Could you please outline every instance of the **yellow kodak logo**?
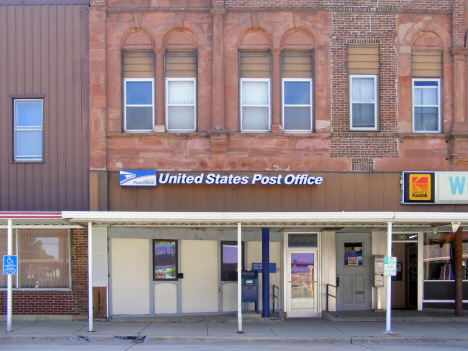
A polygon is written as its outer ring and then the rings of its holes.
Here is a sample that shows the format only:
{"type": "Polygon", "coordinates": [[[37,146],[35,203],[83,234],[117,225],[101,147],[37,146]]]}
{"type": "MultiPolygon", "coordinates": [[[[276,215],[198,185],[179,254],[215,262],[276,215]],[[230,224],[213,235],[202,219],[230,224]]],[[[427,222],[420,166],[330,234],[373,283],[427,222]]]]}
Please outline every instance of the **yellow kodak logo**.
{"type": "Polygon", "coordinates": [[[422,201],[427,201],[432,199],[431,184],[431,174],[409,174],[409,200],[422,201]]]}

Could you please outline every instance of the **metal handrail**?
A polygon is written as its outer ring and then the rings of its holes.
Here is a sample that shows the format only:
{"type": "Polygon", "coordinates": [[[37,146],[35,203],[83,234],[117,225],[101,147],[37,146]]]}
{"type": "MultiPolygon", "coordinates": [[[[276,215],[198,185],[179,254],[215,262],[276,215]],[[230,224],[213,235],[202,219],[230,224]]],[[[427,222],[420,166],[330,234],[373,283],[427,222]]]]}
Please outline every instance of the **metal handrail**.
{"type": "Polygon", "coordinates": [[[277,319],[279,319],[279,287],[275,285],[272,285],[273,289],[273,313],[275,310],[275,300],[276,298],[276,303],[277,307],[276,311],[277,315],[277,319]],[[276,292],[278,294],[275,294],[275,289],[277,289],[276,292]]]}
{"type": "MultiPolygon", "coordinates": [[[[326,293],[327,297],[326,302],[326,310],[328,313],[329,309],[329,297],[335,298],[336,301],[337,297],[338,286],[337,286],[330,284],[326,284],[326,293]],[[331,295],[329,292],[329,287],[331,287],[335,288],[335,295],[331,295]]],[[[336,305],[335,309],[336,311],[336,317],[338,317],[338,312],[337,303],[334,305],[336,305]]]]}

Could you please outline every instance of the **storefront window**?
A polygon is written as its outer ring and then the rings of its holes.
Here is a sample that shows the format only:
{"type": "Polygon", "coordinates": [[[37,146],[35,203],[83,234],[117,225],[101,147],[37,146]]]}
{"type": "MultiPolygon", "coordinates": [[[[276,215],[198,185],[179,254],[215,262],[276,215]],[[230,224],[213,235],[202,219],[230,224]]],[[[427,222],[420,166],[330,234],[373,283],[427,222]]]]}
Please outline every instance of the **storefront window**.
{"type": "MultiPolygon", "coordinates": [[[[221,241],[221,279],[223,281],[237,281],[238,277],[237,273],[238,271],[238,247],[236,241],[221,241]]],[[[244,241],[241,244],[242,249],[241,256],[241,261],[242,269],[244,266],[244,241]]]]}
{"type": "MultiPolygon", "coordinates": [[[[14,230],[13,237],[13,254],[18,255],[18,274],[13,276],[13,287],[22,288],[32,288],[39,289],[70,288],[70,265],[69,242],[69,230],[14,230]]],[[[7,250],[6,236],[6,231],[0,231],[0,256],[5,255],[7,250]]],[[[0,282],[0,287],[6,288],[6,275],[2,275],[0,282]]]]}
{"type": "Polygon", "coordinates": [[[178,269],[177,240],[153,240],[153,280],[178,280],[178,269]]]}
{"type": "Polygon", "coordinates": [[[361,242],[345,242],[344,245],[344,265],[347,266],[362,266],[363,264],[363,247],[362,249],[363,243],[361,242]]]}
{"type": "MultiPolygon", "coordinates": [[[[424,280],[455,280],[454,268],[452,260],[454,253],[454,245],[455,233],[439,233],[435,235],[431,233],[426,233],[424,237],[424,280]]],[[[462,278],[467,280],[468,254],[468,233],[463,233],[462,278]]]]}

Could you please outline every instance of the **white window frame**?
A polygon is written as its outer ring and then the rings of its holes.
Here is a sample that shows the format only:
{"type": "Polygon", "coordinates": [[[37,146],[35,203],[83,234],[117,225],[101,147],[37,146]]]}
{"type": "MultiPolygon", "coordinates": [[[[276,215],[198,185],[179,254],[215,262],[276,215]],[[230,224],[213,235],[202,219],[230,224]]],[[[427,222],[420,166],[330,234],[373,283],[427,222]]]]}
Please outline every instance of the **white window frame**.
{"type": "Polygon", "coordinates": [[[154,78],[124,78],[124,131],[132,133],[145,133],[154,131],[155,119],[155,109],[154,78]],[[152,83],[152,91],[151,95],[152,99],[152,104],[139,104],[137,105],[127,104],[126,98],[127,98],[126,94],[127,88],[127,82],[142,82],[147,81],[152,83]],[[137,130],[131,129],[127,129],[127,107],[152,107],[152,129],[143,129],[137,130]]]}
{"type": "Polygon", "coordinates": [[[43,130],[44,120],[44,103],[42,98],[13,98],[14,114],[14,123],[13,150],[13,158],[15,162],[43,162],[44,138],[43,130]],[[26,132],[30,132],[32,131],[40,131],[41,133],[42,141],[40,150],[40,154],[24,156],[22,157],[17,156],[17,133],[26,132]],[[30,101],[41,102],[41,125],[35,126],[30,126],[22,127],[18,126],[18,114],[17,103],[26,102],[32,102],[30,101]]]}
{"type": "Polygon", "coordinates": [[[195,132],[197,129],[197,91],[196,78],[166,78],[165,83],[166,97],[165,101],[166,129],[169,132],[195,132]],[[193,99],[194,103],[192,104],[169,104],[169,83],[170,81],[192,82],[194,86],[194,95],[193,99]],[[189,106],[193,106],[194,109],[193,120],[194,129],[169,129],[169,107],[178,107],[176,106],[184,107],[189,106]]]}
{"type": "Polygon", "coordinates": [[[441,131],[441,78],[413,78],[412,81],[412,125],[413,133],[440,133],[441,131]],[[438,117],[437,130],[416,130],[415,125],[415,107],[438,107],[438,117]],[[438,93],[437,94],[437,105],[415,105],[415,96],[414,98],[415,85],[414,83],[418,81],[422,81],[437,82],[437,87],[429,87],[431,86],[424,87],[431,89],[436,88],[438,93]]]}
{"type": "Polygon", "coordinates": [[[252,133],[259,133],[270,132],[271,128],[271,78],[240,78],[240,94],[239,98],[240,98],[239,104],[240,108],[240,122],[241,132],[252,133]],[[243,130],[243,109],[244,105],[242,103],[243,91],[243,82],[251,82],[253,81],[260,82],[268,82],[268,90],[267,94],[268,98],[268,104],[264,105],[245,105],[251,107],[268,107],[268,128],[264,130],[243,130]]]}
{"type": "Polygon", "coordinates": [[[377,84],[378,82],[377,75],[349,75],[349,107],[350,121],[349,126],[350,124],[350,130],[358,130],[360,131],[365,130],[374,131],[378,129],[378,118],[377,120],[378,112],[378,105],[377,84]],[[374,109],[374,127],[353,127],[353,103],[366,104],[374,104],[375,108],[374,109]],[[353,79],[358,79],[360,78],[372,78],[374,81],[374,100],[365,101],[353,102],[352,98],[353,84],[353,79]]]}
{"type": "Polygon", "coordinates": [[[313,83],[311,78],[283,78],[282,81],[282,125],[285,126],[285,107],[310,107],[310,124],[311,128],[308,130],[290,130],[284,129],[284,132],[305,133],[309,133],[313,131],[313,99],[312,101],[313,93],[313,83]],[[297,82],[309,82],[310,88],[310,104],[306,105],[304,104],[298,105],[300,104],[290,104],[292,105],[285,104],[285,83],[290,81],[297,82]]]}

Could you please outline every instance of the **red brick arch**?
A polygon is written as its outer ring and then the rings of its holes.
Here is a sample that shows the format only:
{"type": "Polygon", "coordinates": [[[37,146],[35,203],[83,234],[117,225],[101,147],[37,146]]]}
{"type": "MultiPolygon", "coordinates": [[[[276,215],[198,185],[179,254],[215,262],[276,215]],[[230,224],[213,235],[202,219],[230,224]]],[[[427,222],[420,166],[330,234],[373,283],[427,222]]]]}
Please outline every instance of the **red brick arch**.
{"type": "Polygon", "coordinates": [[[183,49],[187,50],[189,49],[194,50],[192,49],[197,49],[197,38],[189,29],[181,27],[177,27],[179,28],[174,28],[167,32],[163,40],[163,47],[166,49],[183,49]]]}
{"type": "Polygon", "coordinates": [[[131,50],[151,50],[155,47],[154,43],[154,39],[150,32],[143,28],[138,28],[132,27],[126,31],[122,37],[121,46],[122,49],[131,50]]]}
{"type": "Polygon", "coordinates": [[[239,41],[239,49],[251,49],[262,50],[262,49],[266,50],[272,48],[272,39],[269,33],[265,30],[261,28],[249,28],[240,36],[239,41]]]}

